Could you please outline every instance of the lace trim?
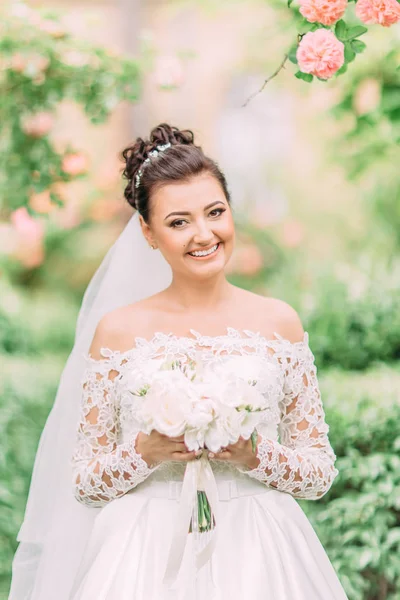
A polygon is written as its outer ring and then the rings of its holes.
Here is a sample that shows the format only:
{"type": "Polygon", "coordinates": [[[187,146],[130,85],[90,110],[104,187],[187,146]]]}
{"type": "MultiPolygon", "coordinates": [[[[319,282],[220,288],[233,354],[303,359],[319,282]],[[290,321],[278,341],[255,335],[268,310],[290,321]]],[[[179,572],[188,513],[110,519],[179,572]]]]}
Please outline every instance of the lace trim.
{"type": "Polygon", "coordinates": [[[119,374],[112,364],[103,364],[98,368],[90,366],[86,369],[82,379],[82,397],[79,422],[73,454],[70,461],[73,475],[72,483],[74,496],[80,503],[93,507],[100,507],[135,487],[161,465],[150,468],[135,448],[136,439],[139,432],[134,433],[126,443],[120,443],[120,422],[118,416],[118,406],[115,381],[119,374]]]}
{"type": "Polygon", "coordinates": [[[256,454],[260,461],[259,465],[250,471],[237,467],[240,472],[260,481],[279,490],[290,494],[297,498],[313,500],[317,500],[328,492],[339,471],[334,466],[336,457],[332,450],[327,447],[324,453],[315,448],[295,451],[276,442],[262,437],[258,445],[256,454]]]}
{"type": "Polygon", "coordinates": [[[262,435],[257,447],[256,456],[260,461],[257,467],[251,470],[238,469],[239,471],[299,498],[317,499],[326,494],[339,472],[334,466],[336,457],[328,439],[329,427],[326,421],[317,378],[317,369],[314,363],[314,357],[309,347],[301,346],[286,361],[283,396],[279,402],[281,418],[278,428],[281,443],[266,438],[262,435]]]}
{"type": "MultiPolygon", "coordinates": [[[[161,348],[173,351],[179,349],[188,350],[198,347],[206,347],[218,353],[224,350],[233,351],[237,347],[244,351],[246,346],[262,350],[269,348],[278,349],[282,345],[287,352],[291,352],[295,349],[301,350],[302,346],[307,349],[309,341],[309,332],[304,332],[303,339],[295,342],[286,339],[277,332],[272,333],[277,339],[265,338],[261,333],[246,329],[242,330],[227,327],[227,334],[216,336],[210,336],[204,335],[191,328],[190,332],[196,337],[184,336],[178,336],[172,333],[155,332],[152,338],[148,339],[138,336],[134,338],[134,346],[125,351],[113,350],[107,347],[101,347],[100,354],[115,364],[132,355],[143,353],[148,356],[153,354],[159,356],[161,348]],[[243,337],[243,332],[247,337],[243,337]]],[[[90,353],[83,353],[84,359],[90,363],[100,363],[104,360],[93,358],[90,353]]]]}

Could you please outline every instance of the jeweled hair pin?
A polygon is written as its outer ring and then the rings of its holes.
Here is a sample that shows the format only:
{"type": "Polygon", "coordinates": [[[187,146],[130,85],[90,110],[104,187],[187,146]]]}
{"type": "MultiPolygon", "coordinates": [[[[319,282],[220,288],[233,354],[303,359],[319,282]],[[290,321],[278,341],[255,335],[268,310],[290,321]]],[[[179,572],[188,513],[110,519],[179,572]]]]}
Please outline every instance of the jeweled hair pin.
{"type": "Polygon", "coordinates": [[[140,184],[140,182],[145,165],[150,162],[152,158],[156,157],[160,152],[162,152],[168,148],[171,147],[171,143],[166,143],[168,144],[157,146],[155,150],[150,151],[148,154],[148,158],[145,159],[141,168],[138,172],[136,176],[136,182],[135,187],[138,188],[140,184]]]}

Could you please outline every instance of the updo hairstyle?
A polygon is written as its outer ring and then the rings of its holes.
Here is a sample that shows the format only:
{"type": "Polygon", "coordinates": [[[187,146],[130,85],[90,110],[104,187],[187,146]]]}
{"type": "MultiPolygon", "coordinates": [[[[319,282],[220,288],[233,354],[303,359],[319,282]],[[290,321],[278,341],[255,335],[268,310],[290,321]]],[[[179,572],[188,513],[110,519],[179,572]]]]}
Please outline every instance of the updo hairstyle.
{"type": "Polygon", "coordinates": [[[148,141],[138,137],[134,143],[122,151],[121,157],[126,163],[122,175],[128,182],[124,191],[124,195],[129,204],[140,213],[147,224],[150,219],[150,202],[151,194],[168,182],[187,182],[194,176],[207,172],[214,176],[220,184],[229,205],[231,200],[225,177],[216,162],[205,155],[200,146],[194,145],[194,133],[190,130],[181,130],[166,123],[162,123],[152,129],[148,141]],[[155,150],[157,146],[168,144],[172,145],[154,157],[150,157],[150,162],[143,166],[145,160],[151,151],[155,150]],[[143,167],[140,184],[136,188],[136,174],[143,167]]]}

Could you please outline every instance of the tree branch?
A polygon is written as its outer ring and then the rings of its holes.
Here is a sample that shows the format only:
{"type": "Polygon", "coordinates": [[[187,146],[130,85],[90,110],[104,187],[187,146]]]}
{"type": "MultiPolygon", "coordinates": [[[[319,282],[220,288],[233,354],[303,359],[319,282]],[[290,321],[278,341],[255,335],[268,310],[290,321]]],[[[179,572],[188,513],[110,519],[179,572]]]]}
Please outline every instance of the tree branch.
{"type": "Polygon", "coordinates": [[[274,73],[267,78],[264,82],[261,88],[256,92],[250,96],[242,106],[243,107],[247,106],[248,103],[257,95],[262,92],[268,82],[278,75],[280,71],[284,68],[285,64],[288,59],[288,53],[286,53],[281,63],[274,73]]]}

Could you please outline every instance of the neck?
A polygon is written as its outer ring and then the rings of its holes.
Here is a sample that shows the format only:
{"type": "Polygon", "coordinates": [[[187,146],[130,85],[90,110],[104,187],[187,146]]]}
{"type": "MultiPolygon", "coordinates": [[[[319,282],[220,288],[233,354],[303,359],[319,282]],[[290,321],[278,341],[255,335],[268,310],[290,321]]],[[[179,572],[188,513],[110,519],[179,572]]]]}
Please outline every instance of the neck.
{"type": "Polygon", "coordinates": [[[185,312],[202,313],[208,312],[212,309],[221,308],[231,300],[235,289],[235,287],[226,280],[224,272],[221,275],[211,280],[193,280],[189,282],[186,280],[182,281],[178,277],[174,277],[170,285],[164,292],[165,296],[173,305],[178,312],[180,310],[185,312]]]}

